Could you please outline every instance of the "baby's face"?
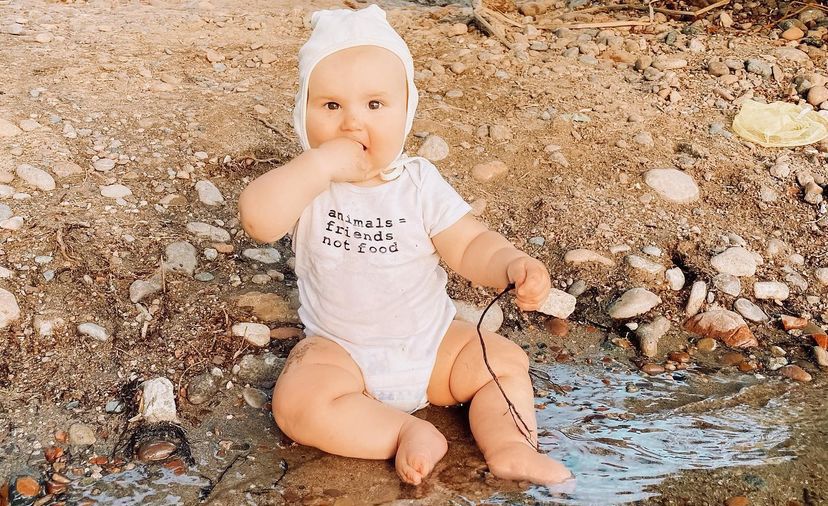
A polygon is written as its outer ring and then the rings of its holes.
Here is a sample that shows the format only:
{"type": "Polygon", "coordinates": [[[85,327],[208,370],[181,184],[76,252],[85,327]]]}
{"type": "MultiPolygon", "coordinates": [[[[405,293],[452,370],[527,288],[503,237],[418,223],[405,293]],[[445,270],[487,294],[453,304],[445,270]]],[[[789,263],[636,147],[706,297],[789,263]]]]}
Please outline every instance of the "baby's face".
{"type": "Polygon", "coordinates": [[[358,46],[339,51],[324,58],[315,66],[309,79],[306,130],[311,149],[337,137],[345,137],[362,143],[374,169],[384,169],[392,162],[400,151],[404,142],[407,102],[407,81],[404,66],[394,53],[376,46],[358,46]]]}

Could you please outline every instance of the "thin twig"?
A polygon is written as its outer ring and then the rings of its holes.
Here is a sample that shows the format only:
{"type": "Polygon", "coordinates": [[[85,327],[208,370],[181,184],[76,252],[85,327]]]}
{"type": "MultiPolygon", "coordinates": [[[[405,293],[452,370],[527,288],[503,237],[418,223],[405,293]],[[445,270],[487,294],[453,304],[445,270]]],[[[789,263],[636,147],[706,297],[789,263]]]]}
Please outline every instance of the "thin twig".
{"type": "Polygon", "coordinates": [[[474,0],[473,9],[473,15],[476,22],[486,31],[495,37],[508,48],[510,47],[510,43],[506,38],[505,28],[499,24],[493,17],[491,13],[495,12],[482,5],[481,0],[474,0]],[[488,18],[492,16],[492,20],[488,18]]]}
{"type": "Polygon", "coordinates": [[[495,304],[498,299],[511,290],[515,288],[515,284],[511,283],[494,298],[484,310],[479,320],[476,328],[482,349],[484,362],[493,380],[498,387],[507,404],[509,412],[513,419],[514,424],[530,445],[537,450],[540,448],[538,442],[533,442],[531,438],[532,432],[514,405],[508,397],[491,366],[488,360],[486,345],[481,332],[480,328],[484,318],[489,309],[495,304]],[[518,425],[518,420],[521,422],[522,426],[518,425]]]}
{"type": "Polygon", "coordinates": [[[610,21],[606,22],[587,23],[567,24],[560,25],[561,28],[578,29],[599,28],[614,28],[621,27],[644,26],[648,26],[652,24],[650,21],[610,21]]]}
{"type": "Polygon", "coordinates": [[[270,123],[266,120],[265,119],[260,117],[256,117],[256,119],[262,123],[265,126],[272,131],[278,134],[282,137],[288,139],[287,135],[283,132],[276,126],[270,123]]]}

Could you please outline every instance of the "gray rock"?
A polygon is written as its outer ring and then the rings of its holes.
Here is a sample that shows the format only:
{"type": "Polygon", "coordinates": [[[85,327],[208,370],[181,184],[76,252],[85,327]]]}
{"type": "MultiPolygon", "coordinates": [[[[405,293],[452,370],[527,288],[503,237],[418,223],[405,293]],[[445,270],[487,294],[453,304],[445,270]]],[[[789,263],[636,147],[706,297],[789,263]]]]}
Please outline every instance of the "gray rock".
{"type": "Polygon", "coordinates": [[[166,248],[165,253],[166,259],[163,266],[170,271],[182,273],[192,276],[197,266],[197,262],[196,249],[192,244],[182,241],[169,244],[166,248]]]}
{"type": "Polygon", "coordinates": [[[131,302],[136,303],[160,291],[162,287],[161,282],[161,277],[158,273],[147,280],[137,280],[132,283],[129,290],[131,302]]]}
{"type": "Polygon", "coordinates": [[[88,425],[80,423],[74,423],[69,427],[68,436],[70,445],[75,446],[87,446],[95,444],[97,440],[94,430],[88,425]]]}
{"type": "Polygon", "coordinates": [[[645,175],[645,183],[656,191],[659,196],[669,202],[680,204],[687,204],[698,200],[700,194],[699,189],[692,177],[685,173],[676,169],[670,168],[664,169],[655,169],[648,171],[645,175]]]}
{"type": "Polygon", "coordinates": [[[738,277],[730,274],[719,274],[714,277],[713,282],[714,286],[723,293],[736,297],[741,293],[741,283],[738,277]]]}
{"type": "MultiPolygon", "coordinates": [[[[481,307],[480,308],[466,302],[457,300],[452,300],[457,312],[454,319],[467,322],[476,326],[485,308],[481,307]]],[[[482,329],[492,332],[497,332],[503,322],[503,313],[499,304],[495,303],[486,314],[481,326],[482,329]]]]}
{"type": "Polygon", "coordinates": [[[209,282],[213,280],[214,280],[215,276],[212,274],[208,272],[200,272],[196,274],[195,273],[194,279],[201,282],[209,282]]]}
{"type": "Polygon", "coordinates": [[[762,60],[758,59],[748,59],[745,64],[746,65],[746,69],[749,73],[753,73],[761,76],[768,79],[772,74],[772,68],[769,64],[762,60]]]}
{"type": "Polygon", "coordinates": [[[46,171],[27,164],[22,164],[17,167],[16,174],[29,185],[43,191],[52,191],[56,187],[54,179],[46,171]]]}
{"type": "Polygon", "coordinates": [[[203,373],[191,379],[187,387],[187,398],[189,402],[195,405],[202,404],[212,399],[218,391],[219,387],[218,378],[210,373],[203,373]]]}
{"type": "Polygon", "coordinates": [[[578,297],[585,292],[588,287],[584,280],[577,280],[567,289],[567,293],[575,297],[578,297]]]}
{"type": "Polygon", "coordinates": [[[249,354],[244,356],[239,363],[239,369],[237,375],[240,380],[253,386],[266,389],[272,389],[274,384],[284,365],[285,360],[281,359],[270,353],[266,353],[262,355],[255,355],[249,354]]]}
{"type": "Polygon", "coordinates": [[[197,236],[197,237],[217,242],[230,242],[230,234],[224,229],[201,222],[189,222],[186,227],[189,232],[197,236]]]}
{"type": "Polygon", "coordinates": [[[718,272],[724,274],[730,274],[738,277],[755,275],[757,264],[756,259],[752,253],[746,249],[741,247],[731,247],[711,259],[711,266],[718,272]]]}
{"type": "Polygon", "coordinates": [[[576,297],[570,294],[554,288],[552,288],[546,300],[542,303],[538,309],[539,312],[562,319],[566,319],[574,312],[576,304],[576,297]]]}
{"type": "Polygon", "coordinates": [[[270,329],[264,324],[249,322],[244,322],[233,325],[231,329],[233,336],[242,337],[250,344],[257,347],[266,347],[270,342],[270,329]]]}
{"type": "Polygon", "coordinates": [[[642,354],[648,357],[653,357],[657,355],[657,347],[660,339],[671,327],[669,320],[660,314],[652,322],[643,324],[636,329],[635,333],[639,340],[639,344],[642,354]]]}
{"type": "Polygon", "coordinates": [[[788,360],[783,357],[772,357],[767,360],[767,365],[769,370],[774,371],[778,370],[788,364],[788,360]]]}
{"type": "Polygon", "coordinates": [[[656,306],[661,303],[661,299],[655,294],[643,288],[634,288],[627,291],[611,305],[608,312],[611,318],[616,319],[622,319],[631,318],[647,312],[656,306]]]}
{"type": "Polygon", "coordinates": [[[769,320],[769,318],[762,309],[747,299],[743,298],[738,298],[734,304],[734,309],[743,317],[747,320],[756,323],[764,322],[769,320]]]}
{"type": "Polygon", "coordinates": [[[211,182],[207,180],[202,180],[195,183],[195,188],[198,194],[199,199],[204,205],[211,206],[219,206],[225,203],[223,196],[217,187],[211,182]]]}
{"type": "Polygon", "coordinates": [[[702,281],[695,281],[692,286],[685,309],[685,313],[688,317],[693,316],[699,312],[707,296],[707,284],[702,281]]]}
{"type": "Polygon", "coordinates": [[[278,263],[281,259],[281,254],[275,248],[250,248],[244,250],[242,254],[244,257],[261,263],[270,264],[278,263]]]}
{"type": "Polygon", "coordinates": [[[242,392],[242,395],[247,405],[255,409],[262,409],[268,401],[268,397],[266,393],[256,388],[250,387],[245,387],[242,392]]]}
{"type": "Polygon", "coordinates": [[[0,330],[6,329],[20,318],[20,310],[18,303],[14,294],[7,290],[0,288],[0,330]]]}
{"type": "Polygon", "coordinates": [[[108,341],[110,336],[108,331],[103,327],[94,323],[87,322],[82,324],[78,325],[77,329],[80,334],[85,335],[97,341],[104,342],[108,341]]]}
{"type": "Polygon", "coordinates": [[[445,140],[436,135],[433,134],[428,136],[418,151],[417,154],[433,162],[445,159],[449,153],[449,147],[445,140]]]}
{"type": "Polygon", "coordinates": [[[754,285],[754,296],[758,299],[770,299],[780,301],[786,300],[789,297],[790,293],[788,286],[783,283],[775,281],[767,281],[765,282],[756,282],[754,285]]]}

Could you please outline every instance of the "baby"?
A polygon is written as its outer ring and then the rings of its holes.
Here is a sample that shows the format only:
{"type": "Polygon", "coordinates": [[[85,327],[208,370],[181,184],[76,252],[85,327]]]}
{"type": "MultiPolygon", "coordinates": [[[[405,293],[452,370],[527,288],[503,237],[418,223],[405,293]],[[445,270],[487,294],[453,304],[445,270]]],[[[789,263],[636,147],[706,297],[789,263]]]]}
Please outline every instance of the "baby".
{"type": "Polygon", "coordinates": [[[497,385],[486,366],[475,325],[453,320],[456,311],[446,292],[447,276],[439,260],[473,283],[501,289],[514,282],[517,305],[524,310],[535,310],[551,290],[548,269],[470,216],[470,208],[427,159],[402,157],[404,141],[411,129],[419,95],[413,81],[413,60],[405,43],[387,22],[383,10],[373,5],[360,11],[336,10],[315,12],[312,19],[313,33],[298,54],[300,83],[294,111],[294,126],[305,152],[252,181],[239,198],[241,222],[251,239],[271,243],[291,233],[301,305],[299,312],[307,336],[294,347],[274,389],[272,411],[279,428],[296,442],[338,455],[369,459],[394,459],[397,472],[404,482],[419,485],[447,451],[447,440],[432,424],[410,414],[430,403],[441,407],[470,402],[470,427],[492,474],[502,478],[552,485],[572,476],[562,464],[536,451],[537,433],[527,356],[519,346],[495,333],[483,332],[490,364],[500,384],[529,428],[532,445],[518,428],[497,385]]]}

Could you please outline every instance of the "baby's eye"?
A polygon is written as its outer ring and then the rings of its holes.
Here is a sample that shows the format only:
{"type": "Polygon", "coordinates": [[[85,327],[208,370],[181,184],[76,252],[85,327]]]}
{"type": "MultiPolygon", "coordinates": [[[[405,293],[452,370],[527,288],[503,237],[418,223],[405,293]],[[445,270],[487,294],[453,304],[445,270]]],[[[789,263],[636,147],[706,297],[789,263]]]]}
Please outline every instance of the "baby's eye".
{"type": "Polygon", "coordinates": [[[338,103],[334,102],[328,102],[324,104],[324,107],[329,110],[337,110],[341,107],[338,103]]]}
{"type": "Polygon", "coordinates": [[[382,107],[382,103],[380,101],[376,100],[373,100],[368,103],[369,109],[375,110],[378,109],[382,107]]]}

